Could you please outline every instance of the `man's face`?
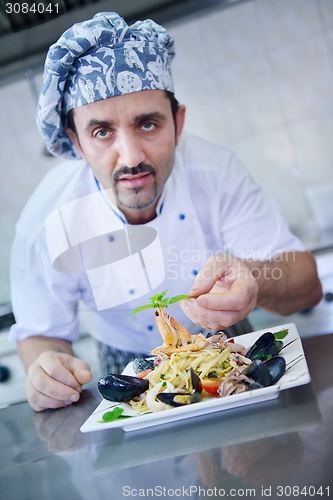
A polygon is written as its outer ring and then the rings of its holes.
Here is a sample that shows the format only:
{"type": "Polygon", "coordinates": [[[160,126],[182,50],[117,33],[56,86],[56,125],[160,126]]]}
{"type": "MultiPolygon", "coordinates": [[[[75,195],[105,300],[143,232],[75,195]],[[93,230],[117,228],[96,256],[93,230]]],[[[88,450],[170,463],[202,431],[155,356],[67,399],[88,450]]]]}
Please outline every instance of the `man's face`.
{"type": "Polygon", "coordinates": [[[177,132],[172,114],[170,102],[163,90],[147,90],[110,98],[86,105],[74,110],[74,120],[77,132],[77,137],[69,128],[67,131],[75,145],[91,167],[97,179],[105,189],[112,188],[118,206],[125,214],[140,210],[150,211],[155,209],[159,197],[174,165],[175,146],[178,142],[183,126],[185,109],[182,105],[177,114],[177,132]]]}

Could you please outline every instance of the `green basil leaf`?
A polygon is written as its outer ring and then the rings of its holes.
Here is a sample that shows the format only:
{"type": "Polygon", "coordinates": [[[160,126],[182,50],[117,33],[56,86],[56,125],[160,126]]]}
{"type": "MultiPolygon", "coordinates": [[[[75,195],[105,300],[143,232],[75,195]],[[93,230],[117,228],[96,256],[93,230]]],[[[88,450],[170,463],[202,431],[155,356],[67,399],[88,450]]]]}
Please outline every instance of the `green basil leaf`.
{"type": "Polygon", "coordinates": [[[289,331],[288,329],[283,329],[278,332],[275,332],[274,335],[277,340],[281,340],[285,338],[288,335],[289,331]]]}
{"type": "Polygon", "coordinates": [[[171,300],[170,298],[166,298],[162,300],[162,303],[163,307],[167,308],[169,305],[171,300]]]}
{"type": "Polygon", "coordinates": [[[162,307],[167,308],[169,305],[182,300],[187,299],[192,297],[189,295],[178,295],[174,297],[170,298],[165,297],[165,296],[168,291],[167,289],[160,294],[155,294],[149,298],[150,302],[150,304],[138,307],[133,310],[130,317],[131,317],[138,312],[139,312],[148,308],[158,308],[162,307]]]}
{"type": "Polygon", "coordinates": [[[154,308],[154,305],[152,304],[147,304],[149,305],[140,306],[134,309],[132,312],[130,317],[131,317],[135,314],[143,310],[150,308],[154,308]]]}
{"type": "Polygon", "coordinates": [[[117,407],[112,410],[103,414],[103,421],[106,422],[110,422],[115,420],[121,416],[124,410],[122,408],[118,407],[117,407]]]}
{"type": "Polygon", "coordinates": [[[170,299],[169,305],[170,304],[172,304],[179,301],[191,298],[193,298],[189,295],[178,295],[174,297],[170,299]]]}

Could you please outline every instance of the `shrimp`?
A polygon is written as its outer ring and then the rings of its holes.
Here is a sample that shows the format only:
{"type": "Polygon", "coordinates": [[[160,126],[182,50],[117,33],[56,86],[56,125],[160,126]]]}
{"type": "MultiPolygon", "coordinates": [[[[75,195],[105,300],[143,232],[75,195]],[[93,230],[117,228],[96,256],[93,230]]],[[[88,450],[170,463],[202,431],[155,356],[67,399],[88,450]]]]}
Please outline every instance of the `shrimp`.
{"type": "Polygon", "coordinates": [[[173,318],[165,312],[164,308],[160,307],[161,308],[155,310],[155,322],[158,329],[164,341],[164,345],[169,346],[173,346],[184,345],[191,341],[191,337],[189,333],[186,328],[173,318]]]}
{"type": "Polygon", "coordinates": [[[155,310],[155,319],[156,325],[163,339],[163,345],[153,350],[152,353],[157,354],[163,352],[169,356],[176,351],[178,352],[195,351],[200,350],[206,347],[207,341],[204,335],[200,334],[196,335],[190,335],[187,329],[176,320],[166,313],[163,307],[158,307],[160,308],[155,310]]]}

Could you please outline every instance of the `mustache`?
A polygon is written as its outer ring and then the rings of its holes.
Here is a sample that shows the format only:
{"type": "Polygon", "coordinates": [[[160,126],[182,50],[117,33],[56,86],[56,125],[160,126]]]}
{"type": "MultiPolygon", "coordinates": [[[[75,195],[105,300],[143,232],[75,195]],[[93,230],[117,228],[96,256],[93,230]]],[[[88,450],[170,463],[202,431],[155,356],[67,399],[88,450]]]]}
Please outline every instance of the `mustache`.
{"type": "Polygon", "coordinates": [[[112,178],[115,184],[121,176],[125,174],[128,175],[136,175],[140,173],[150,173],[154,175],[156,174],[155,168],[151,165],[143,163],[141,163],[134,167],[128,167],[126,166],[113,173],[112,178]]]}

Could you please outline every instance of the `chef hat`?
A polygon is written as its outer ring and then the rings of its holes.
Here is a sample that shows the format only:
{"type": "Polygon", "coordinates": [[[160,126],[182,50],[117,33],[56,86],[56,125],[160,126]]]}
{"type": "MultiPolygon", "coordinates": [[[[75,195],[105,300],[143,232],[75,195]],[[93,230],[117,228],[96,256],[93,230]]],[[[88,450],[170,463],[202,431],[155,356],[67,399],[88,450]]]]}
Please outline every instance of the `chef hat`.
{"type": "Polygon", "coordinates": [[[69,158],[82,158],[68,137],[66,131],[68,112],[72,109],[106,98],[143,90],[161,89],[173,92],[173,85],[170,67],[170,63],[175,54],[173,41],[164,28],[151,20],[138,21],[130,27],[117,13],[97,13],[91,20],[76,24],[65,32],[55,44],[50,47],[45,61],[44,80],[37,107],[37,124],[49,150],[53,155],[69,158]]]}

